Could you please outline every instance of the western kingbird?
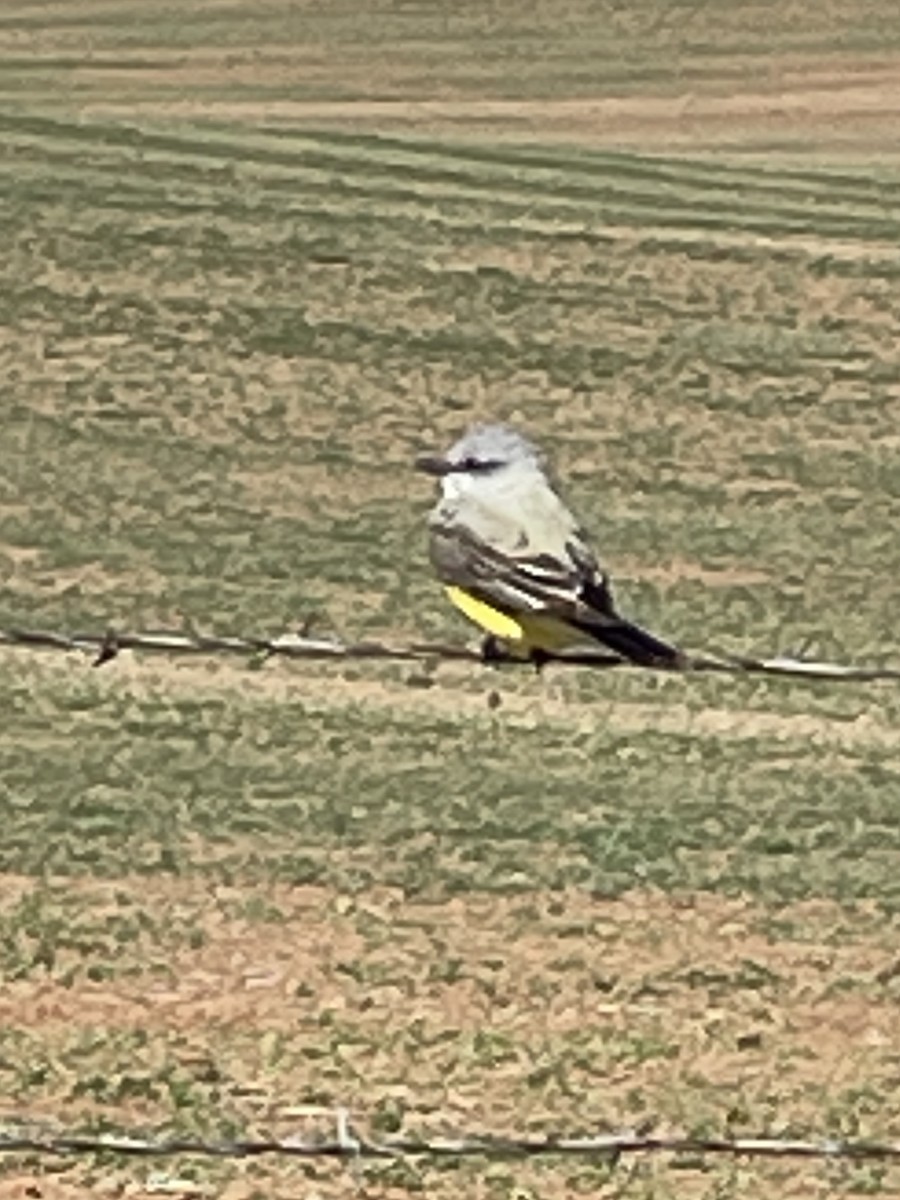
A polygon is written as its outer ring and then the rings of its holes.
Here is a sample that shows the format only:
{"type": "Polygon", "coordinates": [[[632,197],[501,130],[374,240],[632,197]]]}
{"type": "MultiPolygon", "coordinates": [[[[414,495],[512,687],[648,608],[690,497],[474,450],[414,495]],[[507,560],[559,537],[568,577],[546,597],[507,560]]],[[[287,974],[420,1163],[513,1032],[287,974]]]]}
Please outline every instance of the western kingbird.
{"type": "Polygon", "coordinates": [[[685,664],[682,652],[619,616],[614,606],[609,580],[600,567],[581,527],[552,488],[536,447],[513,429],[498,423],[474,426],[442,456],[417,459],[417,468],[440,478],[442,495],[429,517],[431,560],[451,602],[489,635],[485,643],[486,657],[500,640],[514,655],[529,658],[539,665],[549,654],[600,644],[633,663],[673,668],[685,664]]]}

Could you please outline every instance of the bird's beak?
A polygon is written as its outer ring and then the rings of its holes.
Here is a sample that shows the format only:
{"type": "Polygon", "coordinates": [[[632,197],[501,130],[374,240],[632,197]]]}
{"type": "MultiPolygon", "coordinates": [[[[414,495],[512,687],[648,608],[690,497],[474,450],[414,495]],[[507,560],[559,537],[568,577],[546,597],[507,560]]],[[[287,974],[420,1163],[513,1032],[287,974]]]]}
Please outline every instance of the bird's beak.
{"type": "Polygon", "coordinates": [[[447,460],[437,456],[423,456],[415,459],[415,468],[420,471],[433,476],[442,477],[453,471],[454,467],[447,460]]]}

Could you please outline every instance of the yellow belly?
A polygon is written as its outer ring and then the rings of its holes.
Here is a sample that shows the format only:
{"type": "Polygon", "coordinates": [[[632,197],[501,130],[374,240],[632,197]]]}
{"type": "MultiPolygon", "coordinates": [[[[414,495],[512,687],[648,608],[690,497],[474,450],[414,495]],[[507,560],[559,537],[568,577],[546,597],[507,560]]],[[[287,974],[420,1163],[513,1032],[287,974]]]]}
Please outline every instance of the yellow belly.
{"type": "Polygon", "coordinates": [[[508,643],[513,650],[522,650],[526,655],[532,648],[552,652],[578,645],[584,645],[589,639],[582,632],[558,619],[547,615],[533,613],[509,615],[478,599],[459,587],[451,585],[445,588],[448,598],[469,619],[488,633],[508,643]]]}

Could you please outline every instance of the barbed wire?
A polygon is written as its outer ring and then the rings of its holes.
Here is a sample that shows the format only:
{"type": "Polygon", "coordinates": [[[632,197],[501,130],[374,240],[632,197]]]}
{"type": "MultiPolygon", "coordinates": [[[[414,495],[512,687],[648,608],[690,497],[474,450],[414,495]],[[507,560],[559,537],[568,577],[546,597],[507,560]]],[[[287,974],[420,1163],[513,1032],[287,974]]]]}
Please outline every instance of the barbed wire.
{"type": "Polygon", "coordinates": [[[803,1139],[760,1136],[728,1138],[632,1131],[596,1135],[520,1136],[475,1135],[420,1137],[399,1134],[373,1138],[356,1131],[347,1110],[308,1110],[311,1114],[329,1117],[334,1126],[331,1135],[213,1140],[190,1136],[148,1137],[131,1133],[82,1133],[28,1125],[0,1125],[0,1153],[54,1154],[68,1156],[103,1153],[131,1157],[176,1157],[251,1158],[271,1155],[297,1158],[370,1159],[446,1159],[450,1158],[521,1159],[540,1157],[598,1157],[616,1163],[624,1156],[656,1154],[761,1158],[900,1162],[900,1143],[834,1139],[803,1139]]]}
{"type": "MultiPolygon", "coordinates": [[[[277,656],[315,660],[460,661],[483,665],[532,665],[528,660],[495,646],[489,655],[474,647],[439,643],[413,643],[406,645],[392,645],[374,641],[346,643],[334,637],[312,637],[305,629],[272,637],[256,635],[211,635],[188,631],[160,631],[126,632],[110,628],[102,633],[77,633],[10,627],[0,629],[0,644],[28,648],[92,654],[94,667],[109,663],[124,650],[178,654],[234,654],[261,659],[277,656]]],[[[678,673],[711,672],[738,675],[752,674],[845,682],[900,681],[900,668],[838,664],[783,653],[768,657],[737,656],[725,653],[685,655],[681,664],[637,665],[613,654],[601,652],[564,652],[543,655],[541,664],[598,668],[622,667],[678,673]]]]}

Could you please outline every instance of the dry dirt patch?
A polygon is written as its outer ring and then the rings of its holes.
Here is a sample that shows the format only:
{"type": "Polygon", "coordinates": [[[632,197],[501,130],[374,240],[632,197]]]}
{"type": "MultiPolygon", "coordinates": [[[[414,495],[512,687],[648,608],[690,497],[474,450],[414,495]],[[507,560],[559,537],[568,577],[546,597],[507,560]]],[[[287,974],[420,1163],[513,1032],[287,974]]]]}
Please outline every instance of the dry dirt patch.
{"type": "MultiPolygon", "coordinates": [[[[162,932],[174,912],[194,914],[196,945],[172,948],[166,978],[138,971],[100,984],[36,973],[7,985],[0,1001],[2,1027],[25,1034],[51,1060],[82,1033],[105,1032],[110,1047],[139,1032],[141,1063],[165,1060],[185,1078],[218,1077],[217,1106],[259,1133],[286,1134],[297,1129],[299,1104],[347,1104],[362,1129],[389,1111],[405,1131],[432,1134],[476,1130],[511,1132],[621,1128],[644,1122],[661,1132],[693,1127],[740,1133],[797,1129],[897,1137],[896,1115],[872,1098],[891,1096],[898,1070],[895,1030],[897,954],[889,923],[878,912],[814,901],[773,912],[740,899],[636,892],[612,902],[574,891],[513,897],[473,894],[437,903],[414,902],[395,891],[371,890],[345,896],[323,887],[208,887],[198,880],[159,882],[126,878],[111,884],[61,882],[75,901],[113,910],[129,896],[162,932]]],[[[165,1106],[129,1099],[110,1105],[79,1095],[71,1061],[59,1071],[60,1089],[7,1107],[7,1115],[57,1118],[71,1125],[94,1115],[134,1128],[166,1119],[165,1106]]],[[[224,1195],[244,1196],[270,1179],[273,1195],[288,1195],[279,1164],[239,1168],[224,1195]]],[[[79,1060],[82,1073],[105,1069],[112,1079],[135,1067],[98,1051],[79,1060]]],[[[679,1194],[705,1194],[702,1173],[694,1179],[679,1174],[679,1194]]],[[[21,899],[30,882],[3,878],[2,895],[21,899]]],[[[783,1182],[787,1196],[813,1168],[799,1166],[783,1182]]],[[[340,1195],[345,1177],[319,1178],[325,1195],[340,1195]]],[[[43,1179],[44,1196],[67,1196],[64,1186],[43,1179]]],[[[122,1184],[142,1194],[133,1174],[123,1168],[122,1184]]],[[[561,1176],[550,1187],[550,1194],[566,1194],[561,1176]]],[[[447,1179],[436,1179],[433,1194],[444,1194],[447,1179]]],[[[204,1118],[215,1129],[216,1111],[204,1118]]]]}
{"type": "MultiPolygon", "coordinates": [[[[738,740],[765,738],[820,747],[822,753],[900,746],[900,733],[889,720],[882,720],[874,709],[864,709],[852,720],[809,713],[788,713],[697,703],[688,690],[680,701],[666,696],[650,703],[615,699],[599,691],[595,702],[568,691],[565,668],[550,669],[541,677],[513,668],[499,678],[481,667],[444,662],[434,675],[423,675],[416,664],[411,664],[406,680],[388,677],[352,678],[340,664],[271,661],[260,671],[252,671],[237,660],[156,659],[125,652],[100,672],[91,672],[90,683],[116,697],[167,696],[196,698],[229,694],[265,700],[302,702],[309,713],[366,707],[415,716],[429,714],[481,721],[491,710],[506,726],[527,728],[559,722],[568,729],[589,732],[600,726],[621,734],[647,731],[738,740]],[[500,698],[499,711],[494,708],[497,692],[500,698]]],[[[87,670],[87,659],[61,655],[31,656],[27,666],[38,677],[73,683],[73,670],[87,670]]],[[[0,662],[21,663],[25,651],[0,648],[0,662]]]]}
{"type": "MultiPolygon", "coordinates": [[[[625,1054],[605,1078],[608,1104],[609,1088],[683,1082],[685,1072],[737,1087],[780,1064],[787,1069],[771,1086],[807,1084],[840,1089],[866,1071],[878,1073],[895,1059],[893,994],[897,957],[888,926],[873,909],[849,913],[827,902],[812,902],[771,913],[748,902],[705,895],[669,897],[636,891],[619,900],[596,899],[577,891],[512,897],[474,894],[434,903],[415,902],[388,890],[342,895],[324,887],[206,887],[198,881],[152,882],[124,879],[108,885],[68,882],[65,889],[96,906],[97,915],[131,895],[164,933],[174,911],[193,913],[199,944],[172,950],[165,979],[129,973],[102,983],[59,980],[41,971],[8,983],[0,1000],[2,1025],[30,1031],[51,1042],[81,1027],[189,1035],[215,1055],[216,1047],[250,1032],[281,1031],[296,1041],[320,1041],[327,1025],[356,1031],[350,1057],[375,1067],[386,1087],[406,1075],[411,1106],[491,1125],[516,1126],[516,1109],[505,1110],[500,1097],[470,1092],[469,1073],[481,1075],[488,1063],[455,1064],[453,1087],[431,1072],[430,1053],[448,1030],[458,1044],[490,1031],[510,1044],[564,1048],[567,1039],[581,1040],[588,1029],[625,1042],[641,1033],[667,1043],[661,1054],[625,1054]]],[[[303,1071],[268,1097],[273,1105],[303,1092],[303,1071]]],[[[28,882],[6,877],[3,897],[21,896],[28,882]]],[[[359,1103],[370,1102],[379,1087],[354,1088],[359,1103]]],[[[502,1069],[507,1085],[519,1074],[517,1070],[502,1069]]]]}

